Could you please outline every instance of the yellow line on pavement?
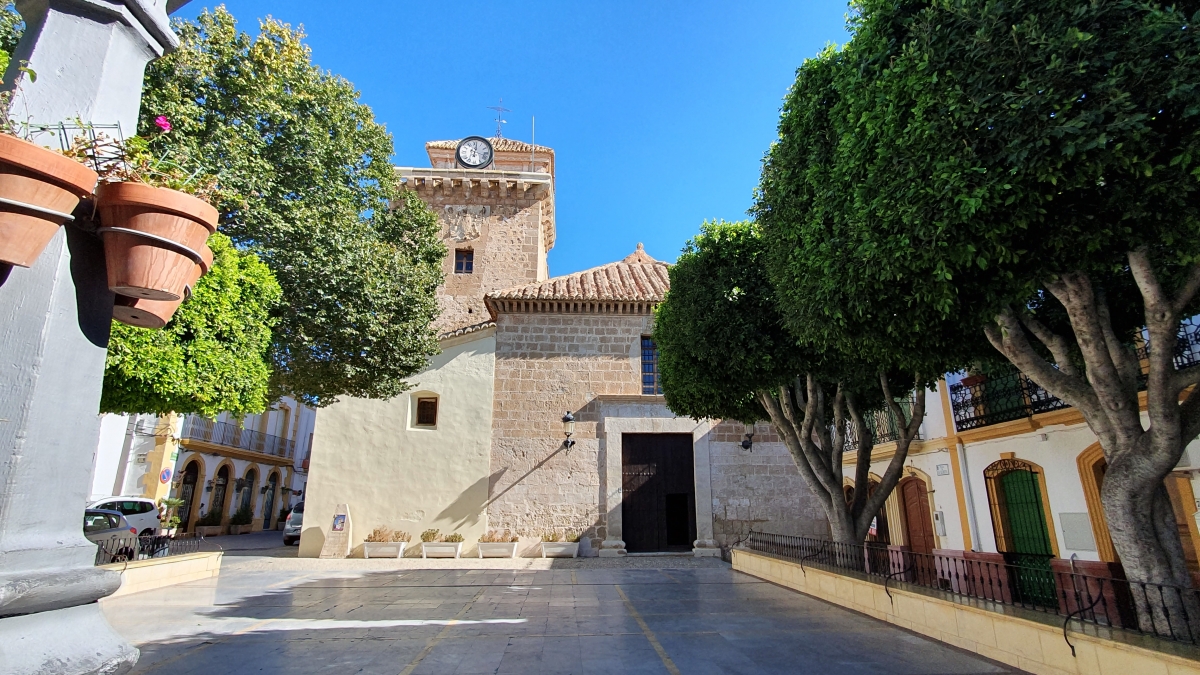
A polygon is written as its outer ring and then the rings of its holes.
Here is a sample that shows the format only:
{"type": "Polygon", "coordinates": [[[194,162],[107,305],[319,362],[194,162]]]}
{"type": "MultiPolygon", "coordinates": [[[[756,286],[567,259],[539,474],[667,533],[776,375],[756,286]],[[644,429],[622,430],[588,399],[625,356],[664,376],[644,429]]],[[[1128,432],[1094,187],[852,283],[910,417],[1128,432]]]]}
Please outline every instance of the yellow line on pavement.
{"type": "Polygon", "coordinates": [[[614,585],[614,587],[621,598],[630,614],[635,618],[643,633],[650,643],[660,658],[667,671],[672,675],[681,675],[679,670],[660,643],[653,632],[639,614],[619,585],[614,585]]]}
{"type": "Polygon", "coordinates": [[[576,585],[578,584],[575,570],[571,570],[571,581],[572,585],[576,585]]]}
{"type": "Polygon", "coordinates": [[[478,592],[443,628],[436,636],[429,641],[424,649],[413,659],[399,675],[410,675],[423,660],[433,649],[450,631],[453,626],[457,624],[457,620],[466,614],[472,606],[484,593],[487,587],[482,587],[478,592]]]}

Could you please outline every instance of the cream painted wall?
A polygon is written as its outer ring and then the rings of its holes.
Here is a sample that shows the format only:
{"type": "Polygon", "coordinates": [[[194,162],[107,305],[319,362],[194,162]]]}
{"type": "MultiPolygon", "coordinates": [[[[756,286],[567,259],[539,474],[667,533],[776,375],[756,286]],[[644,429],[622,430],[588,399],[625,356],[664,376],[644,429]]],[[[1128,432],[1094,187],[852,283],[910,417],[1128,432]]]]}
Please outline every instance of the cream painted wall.
{"type": "Polygon", "coordinates": [[[346,503],[350,508],[352,556],[361,555],[361,543],[374,527],[384,525],[409,532],[415,544],[423,530],[436,527],[444,534],[459,532],[465,539],[463,555],[474,555],[476,540],[487,530],[486,503],[488,498],[495,350],[494,328],[441,343],[443,352],[432,359],[429,368],[411,379],[414,389],[389,400],[346,399],[319,411],[316,419],[299,556],[315,557],[319,554],[337,504],[346,503]],[[439,396],[437,427],[433,429],[414,427],[416,396],[431,393],[439,396]]]}
{"type": "Polygon", "coordinates": [[[1000,459],[1000,453],[1013,452],[1017,458],[1038,464],[1044,469],[1052,518],[1059,547],[1059,557],[1068,558],[1075,552],[1081,560],[1100,560],[1097,551],[1074,550],[1066,548],[1060,513],[1087,513],[1088,509],[1076,462],[1077,456],[1095,442],[1095,437],[1086,425],[1056,425],[1043,428],[1030,433],[965,445],[980,542],[976,544],[976,550],[996,552],[996,541],[987,496],[986,480],[983,473],[987,466],[1000,459]]]}

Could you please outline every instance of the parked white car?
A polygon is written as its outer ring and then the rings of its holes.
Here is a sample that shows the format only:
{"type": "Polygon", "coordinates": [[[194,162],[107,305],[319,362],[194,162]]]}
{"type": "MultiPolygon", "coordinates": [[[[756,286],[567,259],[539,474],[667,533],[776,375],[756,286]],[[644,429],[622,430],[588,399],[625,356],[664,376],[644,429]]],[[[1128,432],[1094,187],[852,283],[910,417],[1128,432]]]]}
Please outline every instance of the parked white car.
{"type": "Polygon", "coordinates": [[[132,527],[136,528],[138,536],[149,536],[158,534],[160,525],[159,514],[157,506],[153,500],[141,497],[120,496],[102,499],[91,504],[86,508],[91,509],[114,511],[121,513],[132,527]]]}
{"type": "Polygon", "coordinates": [[[290,546],[299,541],[301,533],[302,527],[304,507],[304,502],[300,500],[292,509],[286,519],[283,534],[283,542],[285,546],[290,546]]]}
{"type": "Polygon", "coordinates": [[[131,525],[120,512],[109,510],[86,509],[84,517],[83,526],[85,537],[98,545],[97,563],[122,562],[136,560],[138,556],[139,542],[137,529],[131,525]]]}

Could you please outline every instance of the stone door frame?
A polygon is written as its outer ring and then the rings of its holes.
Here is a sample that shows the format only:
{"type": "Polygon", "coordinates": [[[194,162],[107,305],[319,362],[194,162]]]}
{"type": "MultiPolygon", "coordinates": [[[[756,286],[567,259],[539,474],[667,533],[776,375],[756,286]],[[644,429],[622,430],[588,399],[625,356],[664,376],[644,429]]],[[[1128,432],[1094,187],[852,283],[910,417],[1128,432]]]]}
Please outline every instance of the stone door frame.
{"type": "Polygon", "coordinates": [[[603,442],[602,458],[605,468],[605,502],[602,507],[607,515],[607,537],[601,545],[600,556],[624,555],[622,519],[622,438],[624,433],[691,433],[693,440],[693,448],[697,538],[697,545],[693,550],[696,556],[719,555],[713,536],[711,478],[709,435],[713,424],[707,420],[697,422],[689,418],[665,417],[624,417],[604,416],[601,438],[603,442]]]}

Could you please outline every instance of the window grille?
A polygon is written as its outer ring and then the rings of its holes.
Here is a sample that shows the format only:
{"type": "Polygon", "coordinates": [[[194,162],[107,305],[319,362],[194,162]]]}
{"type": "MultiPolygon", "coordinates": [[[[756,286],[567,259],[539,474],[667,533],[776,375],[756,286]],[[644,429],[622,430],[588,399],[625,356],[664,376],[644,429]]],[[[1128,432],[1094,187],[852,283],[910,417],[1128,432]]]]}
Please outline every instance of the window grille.
{"type": "Polygon", "coordinates": [[[662,395],[661,379],[658,368],[658,350],[651,338],[643,335],[641,339],[642,357],[642,377],[643,395],[662,395]]]}
{"type": "Polygon", "coordinates": [[[438,403],[438,398],[420,398],[417,403],[417,417],[416,424],[419,426],[435,426],[437,421],[438,403]]]}
{"type": "Polygon", "coordinates": [[[454,274],[473,274],[473,249],[457,249],[455,252],[455,263],[454,274]]]}

